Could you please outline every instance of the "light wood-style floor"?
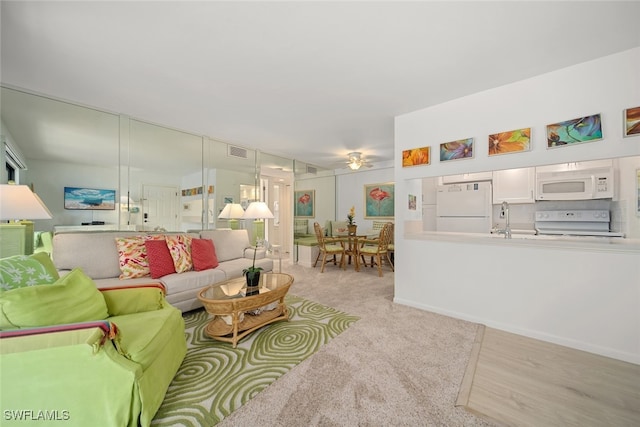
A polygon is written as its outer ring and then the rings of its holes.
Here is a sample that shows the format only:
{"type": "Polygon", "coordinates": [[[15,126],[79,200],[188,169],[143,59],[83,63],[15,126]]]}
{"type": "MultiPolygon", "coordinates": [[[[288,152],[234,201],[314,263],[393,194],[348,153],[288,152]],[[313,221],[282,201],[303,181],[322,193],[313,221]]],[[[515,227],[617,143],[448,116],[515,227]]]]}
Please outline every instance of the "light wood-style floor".
{"type": "Polygon", "coordinates": [[[481,326],[479,330],[471,360],[463,381],[457,404],[472,412],[486,417],[501,424],[519,426],[640,426],[640,366],[561,346],[481,326]]]}

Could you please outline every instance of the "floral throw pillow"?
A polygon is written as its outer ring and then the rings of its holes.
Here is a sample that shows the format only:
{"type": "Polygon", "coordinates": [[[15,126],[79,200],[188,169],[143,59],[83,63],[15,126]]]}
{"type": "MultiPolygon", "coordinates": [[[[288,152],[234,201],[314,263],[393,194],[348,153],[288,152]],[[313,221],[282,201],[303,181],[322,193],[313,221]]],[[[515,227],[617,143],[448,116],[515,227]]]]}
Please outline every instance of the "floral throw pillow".
{"type": "Polygon", "coordinates": [[[0,290],[4,291],[31,286],[54,283],[59,277],[48,255],[43,253],[30,256],[24,255],[18,255],[5,258],[0,261],[0,290]],[[44,263],[48,262],[52,266],[50,268],[44,263]]]}
{"type": "Polygon", "coordinates": [[[165,237],[161,235],[151,235],[147,236],[121,237],[116,238],[116,244],[118,249],[120,270],[121,270],[120,279],[128,279],[149,276],[150,272],[145,243],[146,240],[159,240],[165,237]]]}
{"type": "Polygon", "coordinates": [[[165,237],[169,251],[173,260],[176,273],[179,273],[192,270],[193,266],[191,251],[191,243],[192,237],[184,235],[167,235],[165,237]]]}

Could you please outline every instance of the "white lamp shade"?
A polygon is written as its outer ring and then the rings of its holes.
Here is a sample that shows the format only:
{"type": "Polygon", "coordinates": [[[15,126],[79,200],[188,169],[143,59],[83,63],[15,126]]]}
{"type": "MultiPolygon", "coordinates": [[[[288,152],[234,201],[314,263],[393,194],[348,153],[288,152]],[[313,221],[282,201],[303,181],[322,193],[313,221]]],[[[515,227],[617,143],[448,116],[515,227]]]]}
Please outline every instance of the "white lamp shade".
{"type": "Polygon", "coordinates": [[[227,203],[218,217],[220,219],[235,219],[242,218],[244,214],[244,210],[240,204],[234,203],[227,203]]]}
{"type": "Polygon", "coordinates": [[[243,218],[248,219],[273,219],[274,217],[272,213],[268,207],[265,202],[251,202],[244,213],[243,218]]]}
{"type": "Polygon", "coordinates": [[[0,187],[0,220],[16,220],[23,219],[27,220],[46,219],[51,219],[52,215],[40,198],[26,185],[16,185],[2,184],[0,187]]]}

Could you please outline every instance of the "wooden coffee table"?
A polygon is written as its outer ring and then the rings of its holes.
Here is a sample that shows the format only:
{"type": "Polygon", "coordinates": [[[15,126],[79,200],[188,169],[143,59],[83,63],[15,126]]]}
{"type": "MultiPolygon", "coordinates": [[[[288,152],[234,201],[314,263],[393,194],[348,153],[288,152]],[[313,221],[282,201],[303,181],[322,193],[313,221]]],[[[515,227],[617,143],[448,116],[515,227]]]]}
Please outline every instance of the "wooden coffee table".
{"type": "Polygon", "coordinates": [[[198,297],[208,313],[214,316],[205,329],[206,334],[216,340],[232,343],[233,349],[237,347],[238,341],[252,332],[266,325],[282,320],[288,320],[288,310],[284,302],[285,297],[294,280],[293,276],[283,273],[263,273],[260,277],[259,294],[246,296],[247,290],[245,276],[229,280],[222,283],[206,287],[199,292],[198,297]]]}

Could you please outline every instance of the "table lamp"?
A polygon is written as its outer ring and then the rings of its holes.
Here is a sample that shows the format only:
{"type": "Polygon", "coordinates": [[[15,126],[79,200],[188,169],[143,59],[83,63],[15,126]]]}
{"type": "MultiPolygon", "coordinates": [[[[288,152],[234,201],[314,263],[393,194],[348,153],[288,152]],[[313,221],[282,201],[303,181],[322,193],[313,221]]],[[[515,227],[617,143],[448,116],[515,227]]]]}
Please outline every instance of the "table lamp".
{"type": "MultiPolygon", "coordinates": [[[[29,220],[44,219],[51,219],[52,215],[46,206],[38,196],[26,185],[20,185],[2,184],[0,187],[0,220],[16,221],[19,224],[25,226],[24,237],[24,245],[20,245],[24,254],[29,254],[33,253],[34,236],[33,223],[29,220]]],[[[2,256],[9,256],[4,250],[12,246],[16,247],[15,242],[9,242],[10,236],[8,228],[17,224],[8,224],[7,233],[3,233],[2,241],[3,251],[2,256]]]]}
{"type": "Polygon", "coordinates": [[[243,218],[244,210],[240,204],[236,203],[227,203],[220,214],[219,213],[218,219],[227,219],[230,229],[239,229],[239,223],[238,219],[243,218]]]}
{"type": "Polygon", "coordinates": [[[248,219],[254,219],[253,241],[253,245],[257,244],[258,240],[264,240],[264,219],[273,219],[274,217],[272,213],[268,207],[265,202],[251,202],[244,213],[243,218],[248,219]]]}

